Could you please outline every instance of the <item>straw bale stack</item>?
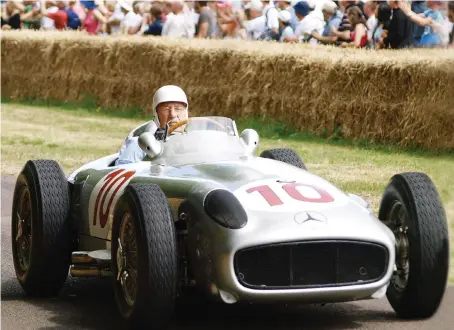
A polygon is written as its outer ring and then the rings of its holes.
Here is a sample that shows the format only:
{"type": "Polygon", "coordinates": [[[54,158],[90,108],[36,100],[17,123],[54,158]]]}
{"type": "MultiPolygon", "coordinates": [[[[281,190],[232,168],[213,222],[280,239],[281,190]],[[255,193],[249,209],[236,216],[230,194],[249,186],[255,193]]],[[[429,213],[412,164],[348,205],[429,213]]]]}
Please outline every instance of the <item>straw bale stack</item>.
{"type": "Polygon", "coordinates": [[[92,96],[101,107],[141,107],[145,113],[151,113],[152,97],[155,90],[165,84],[178,84],[188,93],[191,115],[221,115],[235,118],[247,116],[269,117],[289,123],[301,131],[330,134],[340,129],[343,137],[414,146],[430,149],[454,149],[454,50],[428,50],[374,51],[295,45],[227,40],[172,40],[156,37],[95,37],[76,32],[11,32],[2,33],[2,96],[14,99],[30,97],[49,100],[78,101],[87,96],[92,96]]]}

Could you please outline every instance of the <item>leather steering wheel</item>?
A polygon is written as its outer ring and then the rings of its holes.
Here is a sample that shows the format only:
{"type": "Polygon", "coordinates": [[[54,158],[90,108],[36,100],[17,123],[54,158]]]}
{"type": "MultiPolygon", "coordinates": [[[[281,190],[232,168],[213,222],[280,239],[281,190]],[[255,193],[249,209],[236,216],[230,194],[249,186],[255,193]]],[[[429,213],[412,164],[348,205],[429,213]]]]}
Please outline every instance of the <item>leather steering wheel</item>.
{"type": "Polygon", "coordinates": [[[168,135],[170,135],[173,131],[189,122],[189,120],[197,120],[197,119],[210,121],[211,122],[222,128],[224,131],[225,129],[225,127],[216,121],[213,120],[208,118],[202,117],[204,118],[194,117],[193,118],[189,118],[181,121],[170,127],[169,127],[168,131],[168,135]]]}

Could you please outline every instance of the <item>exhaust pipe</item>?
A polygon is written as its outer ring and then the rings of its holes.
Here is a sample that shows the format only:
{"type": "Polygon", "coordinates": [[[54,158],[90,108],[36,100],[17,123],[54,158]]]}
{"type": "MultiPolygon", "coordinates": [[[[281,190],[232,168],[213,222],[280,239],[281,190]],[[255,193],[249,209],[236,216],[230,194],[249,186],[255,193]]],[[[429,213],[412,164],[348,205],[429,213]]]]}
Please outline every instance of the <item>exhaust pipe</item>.
{"type": "Polygon", "coordinates": [[[72,263],[75,264],[96,264],[96,260],[88,255],[87,253],[83,252],[73,252],[72,255],[72,263]]]}
{"type": "Polygon", "coordinates": [[[94,266],[82,265],[71,265],[70,269],[70,273],[72,277],[111,277],[112,273],[110,269],[104,268],[99,268],[94,266]]]}

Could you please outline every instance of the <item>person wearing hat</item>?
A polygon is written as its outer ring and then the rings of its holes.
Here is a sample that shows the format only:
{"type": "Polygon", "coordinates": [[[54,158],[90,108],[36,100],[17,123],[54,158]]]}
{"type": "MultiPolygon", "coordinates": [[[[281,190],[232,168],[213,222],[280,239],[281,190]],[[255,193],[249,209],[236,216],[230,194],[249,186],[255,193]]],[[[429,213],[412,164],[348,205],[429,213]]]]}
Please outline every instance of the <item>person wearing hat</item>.
{"type": "Polygon", "coordinates": [[[139,7],[140,3],[135,3],[134,7],[128,3],[124,0],[119,1],[121,10],[124,16],[120,24],[121,32],[123,34],[136,34],[140,28],[142,21],[142,16],[138,13],[140,9],[139,7]]]}
{"type": "MultiPolygon", "coordinates": [[[[160,141],[165,133],[166,125],[172,126],[181,121],[188,119],[188,100],[186,94],[180,87],[173,85],[167,85],[159,88],[155,93],[153,97],[153,119],[140,126],[135,132],[130,134],[125,140],[120,149],[119,157],[116,161],[115,165],[125,164],[138,162],[143,160],[146,154],[140,147],[138,143],[138,138],[140,134],[146,131],[154,131],[155,137],[160,141]]],[[[180,134],[184,129],[184,125],[174,130],[173,134],[180,134]]]]}
{"type": "Polygon", "coordinates": [[[295,11],[292,5],[293,1],[279,1],[279,9],[288,11],[291,15],[290,25],[293,31],[295,31],[297,24],[298,21],[296,16],[295,11]]]}
{"type": "Polygon", "coordinates": [[[316,31],[312,31],[311,35],[320,42],[324,44],[332,44],[336,43],[337,38],[338,37],[331,32],[332,27],[336,29],[338,28],[342,20],[342,14],[335,2],[330,0],[323,2],[322,11],[326,24],[322,34],[321,34],[316,31]]]}
{"type": "Polygon", "coordinates": [[[54,21],[54,27],[58,30],[63,30],[67,28],[68,19],[68,15],[66,11],[65,12],[66,2],[62,1],[49,2],[46,4],[45,0],[40,0],[40,7],[42,17],[47,17],[54,21]],[[53,8],[54,4],[57,8],[57,11],[48,12],[47,8],[53,8]]]}
{"type": "Polygon", "coordinates": [[[100,27],[100,23],[107,23],[107,20],[98,9],[95,1],[79,1],[84,8],[86,12],[86,16],[84,21],[82,25],[82,30],[85,30],[89,34],[93,35],[97,35],[100,27]]]}
{"type": "Polygon", "coordinates": [[[263,3],[258,0],[252,0],[244,6],[244,9],[248,11],[250,19],[245,21],[243,15],[238,15],[238,21],[241,27],[241,28],[245,29],[247,36],[247,40],[258,40],[265,33],[266,21],[265,16],[262,15],[263,9],[263,3]]]}
{"type": "Polygon", "coordinates": [[[227,39],[239,39],[243,38],[240,31],[240,26],[238,22],[237,13],[240,8],[236,8],[231,0],[218,0],[216,5],[217,13],[217,18],[219,29],[220,38],[227,39]]]}
{"type": "MultiPolygon", "coordinates": [[[[323,30],[326,23],[324,22],[322,13],[315,10],[310,13],[310,8],[309,4],[305,1],[299,1],[294,7],[296,16],[299,20],[294,36],[288,36],[284,38],[284,42],[304,42],[309,41],[313,43],[311,35],[314,30],[321,34],[323,30]]],[[[316,43],[318,40],[313,39],[316,43]]]]}
{"type": "Polygon", "coordinates": [[[291,26],[291,14],[288,10],[283,10],[279,12],[280,30],[281,30],[279,42],[284,42],[285,37],[292,36],[294,36],[294,31],[291,26]]]}
{"type": "Polygon", "coordinates": [[[295,11],[295,14],[298,20],[298,23],[294,35],[284,37],[283,40],[285,42],[297,42],[301,39],[299,37],[302,33],[302,29],[300,26],[304,24],[303,21],[304,19],[309,13],[310,8],[308,3],[305,1],[300,1],[293,6],[293,7],[295,11]]]}

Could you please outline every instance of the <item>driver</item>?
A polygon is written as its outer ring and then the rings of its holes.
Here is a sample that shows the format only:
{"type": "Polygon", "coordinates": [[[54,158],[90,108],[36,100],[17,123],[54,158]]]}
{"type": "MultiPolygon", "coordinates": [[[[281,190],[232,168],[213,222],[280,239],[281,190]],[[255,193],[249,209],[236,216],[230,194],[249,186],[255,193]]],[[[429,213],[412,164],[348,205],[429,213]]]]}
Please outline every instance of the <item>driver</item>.
{"type": "MultiPolygon", "coordinates": [[[[152,121],[155,123],[158,128],[155,133],[155,137],[159,140],[163,140],[166,130],[166,125],[172,126],[181,121],[188,119],[188,102],[186,94],[180,87],[172,85],[167,85],[158,89],[155,93],[153,99],[153,108],[154,116],[152,121]]],[[[135,136],[131,136],[127,137],[120,150],[119,157],[116,161],[115,165],[125,164],[138,162],[143,160],[146,154],[140,147],[138,144],[138,135],[136,132],[135,136]]],[[[185,126],[182,126],[174,130],[172,134],[176,132],[183,132],[185,126]]],[[[150,127],[151,121],[142,126],[146,129],[150,127]]]]}

